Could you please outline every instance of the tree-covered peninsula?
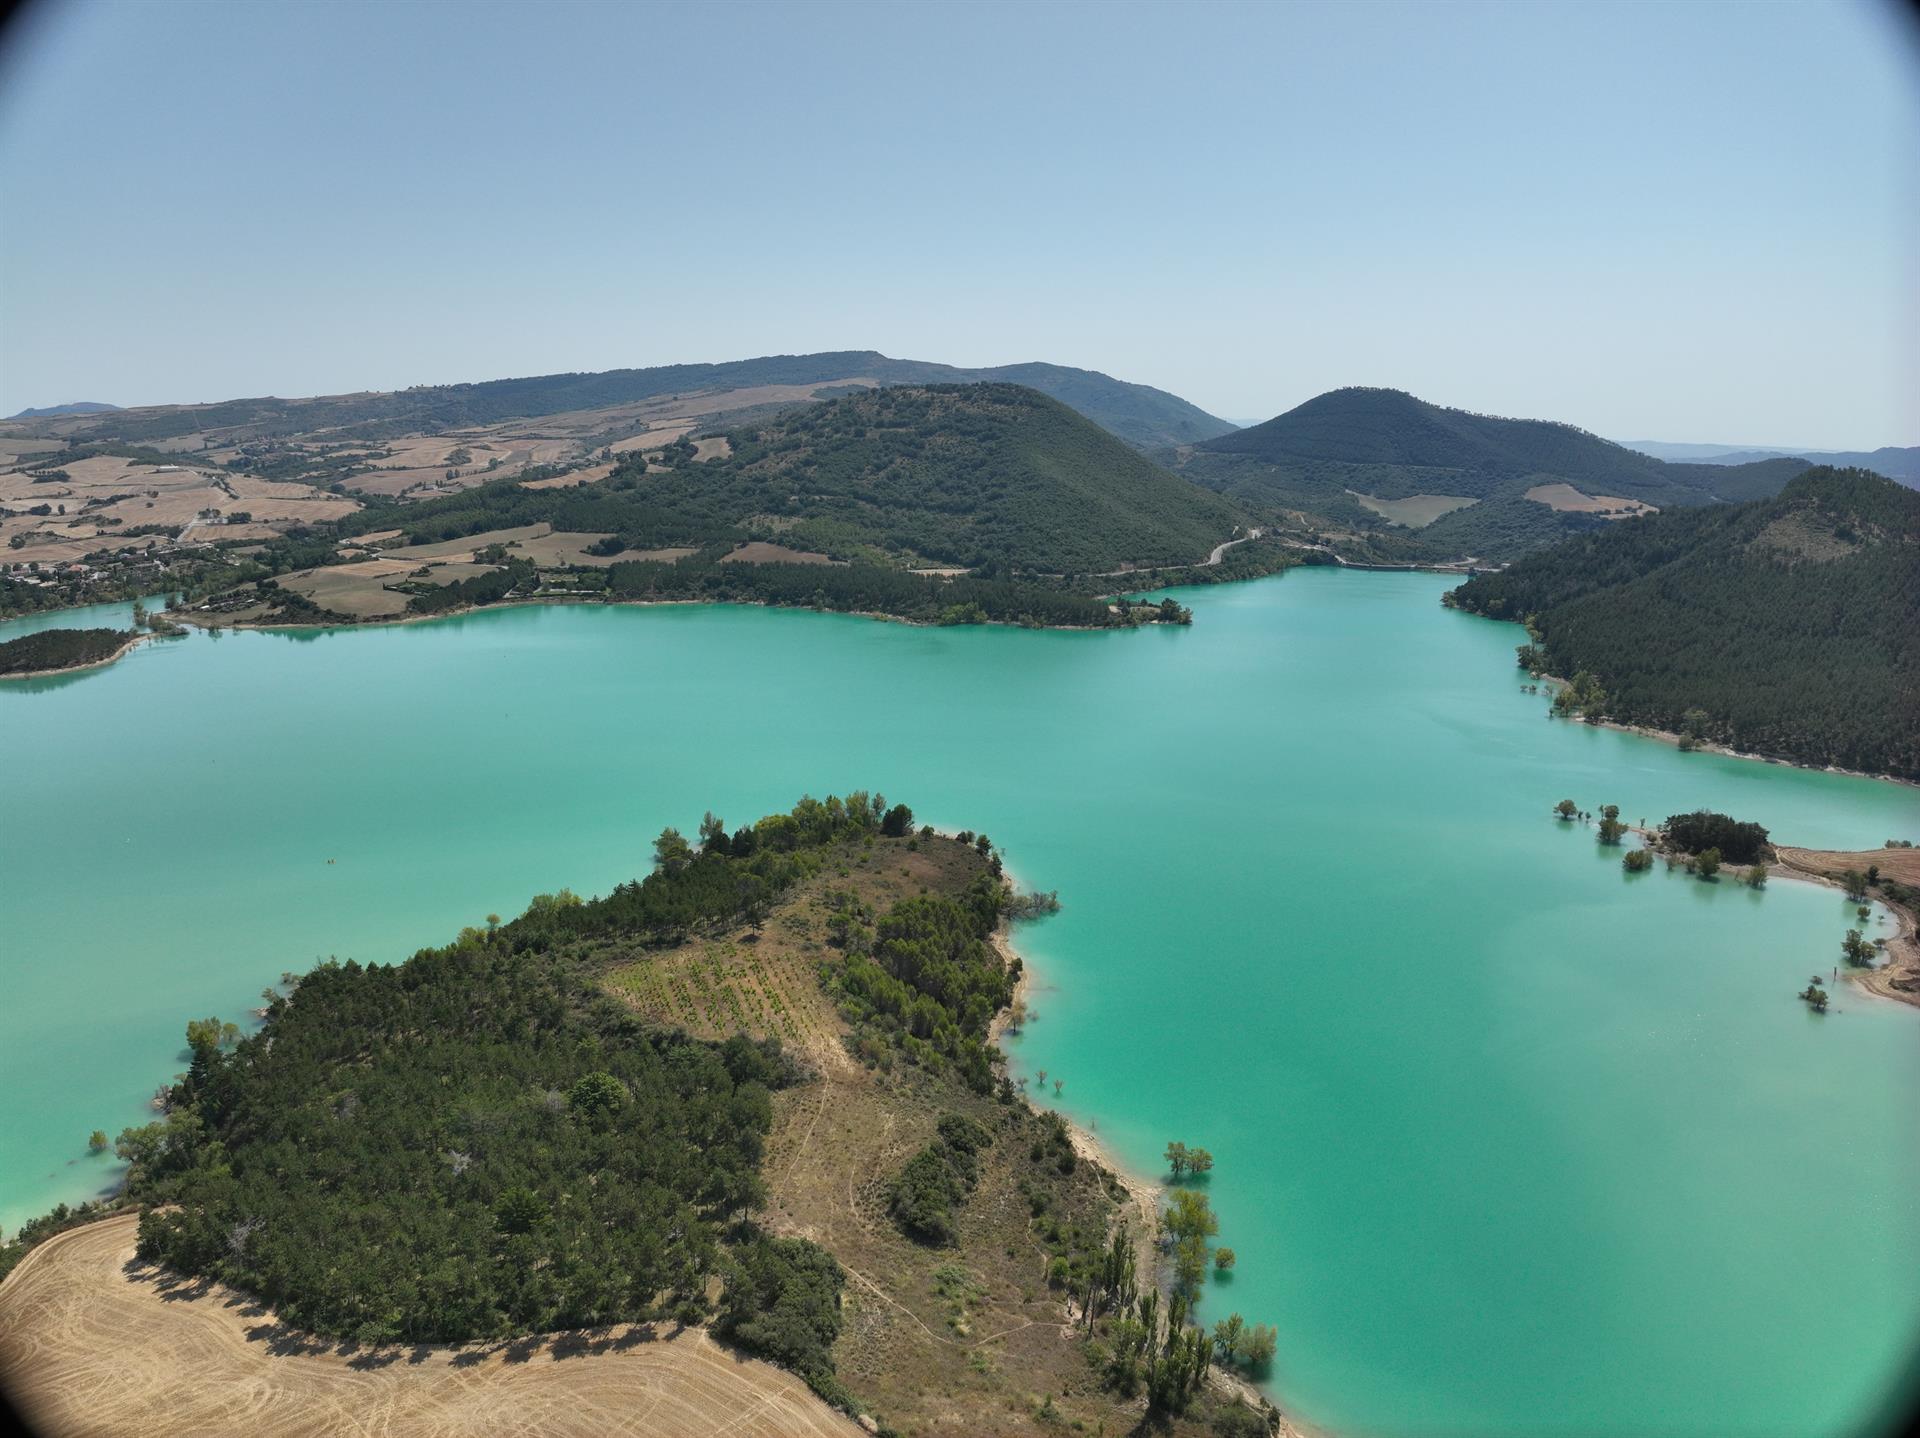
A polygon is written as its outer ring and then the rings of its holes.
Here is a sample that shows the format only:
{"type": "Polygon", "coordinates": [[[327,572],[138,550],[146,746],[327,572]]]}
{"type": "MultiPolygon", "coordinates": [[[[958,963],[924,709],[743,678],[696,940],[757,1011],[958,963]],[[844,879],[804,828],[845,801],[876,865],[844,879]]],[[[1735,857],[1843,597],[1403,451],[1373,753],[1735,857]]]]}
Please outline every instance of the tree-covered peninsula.
{"type": "MultiPolygon", "coordinates": [[[[1010,1431],[1046,1431],[1063,1423],[1123,1432],[1147,1416],[1161,1432],[1266,1432],[1271,1418],[1213,1376],[1233,1364],[1259,1373],[1272,1351],[1237,1320],[1203,1332],[1192,1311],[1212,1249],[1204,1196],[1177,1194],[1163,1221],[1078,1151],[1063,1120],[1028,1106],[989,1037],[1020,976],[992,938],[1009,914],[1052,907],[1016,901],[986,836],[934,834],[901,805],[862,792],[814,800],[733,830],[711,814],[692,832],[662,831],[646,876],[592,900],[561,891],[396,964],[329,961],[272,989],[257,1033],[205,1019],[188,1024],[188,1067],[164,1092],[165,1116],[119,1136],[144,1261],[254,1294],[286,1324],[366,1357],[409,1344],[511,1340],[610,1325],[706,1325],[717,1338],[797,1371],[828,1401],[903,1429],[925,1426],[960,1382],[1009,1413],[1010,1431]],[[1151,1280],[1156,1225],[1181,1258],[1176,1286],[1164,1298],[1151,1280]],[[986,1364],[973,1339],[997,1334],[986,1364]]],[[[61,1212],[30,1228],[4,1259],[90,1215],[61,1212]]]]}

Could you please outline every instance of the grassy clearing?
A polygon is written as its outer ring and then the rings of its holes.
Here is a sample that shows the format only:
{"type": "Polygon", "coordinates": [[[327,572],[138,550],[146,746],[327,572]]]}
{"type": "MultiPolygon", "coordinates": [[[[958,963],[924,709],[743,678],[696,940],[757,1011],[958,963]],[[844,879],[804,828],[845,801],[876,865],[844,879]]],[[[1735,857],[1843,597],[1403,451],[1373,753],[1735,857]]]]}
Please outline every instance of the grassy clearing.
{"type": "Polygon", "coordinates": [[[1449,513],[1472,506],[1479,502],[1476,498],[1435,494],[1417,494],[1401,499],[1382,499],[1355,491],[1349,491],[1360,505],[1395,524],[1414,529],[1423,528],[1449,513]]]}

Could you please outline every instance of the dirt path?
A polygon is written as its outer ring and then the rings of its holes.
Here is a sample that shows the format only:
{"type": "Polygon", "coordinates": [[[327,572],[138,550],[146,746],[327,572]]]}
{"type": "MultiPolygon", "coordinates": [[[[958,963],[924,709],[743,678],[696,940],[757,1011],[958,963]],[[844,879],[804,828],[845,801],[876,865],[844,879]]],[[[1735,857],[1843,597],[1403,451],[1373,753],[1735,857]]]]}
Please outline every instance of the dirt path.
{"type": "Polygon", "coordinates": [[[288,1330],[246,1297],[217,1285],[182,1282],[132,1262],[136,1220],[129,1214],[70,1231],[36,1247],[0,1287],[0,1387],[46,1437],[167,1434],[177,1437],[255,1432],[283,1435],[463,1438],[467,1435],[670,1438],[725,1434],[753,1438],[859,1438],[862,1430],[782,1369],[731,1354],[699,1330],[610,1329],[466,1349],[423,1346],[357,1357],[288,1330]]]}

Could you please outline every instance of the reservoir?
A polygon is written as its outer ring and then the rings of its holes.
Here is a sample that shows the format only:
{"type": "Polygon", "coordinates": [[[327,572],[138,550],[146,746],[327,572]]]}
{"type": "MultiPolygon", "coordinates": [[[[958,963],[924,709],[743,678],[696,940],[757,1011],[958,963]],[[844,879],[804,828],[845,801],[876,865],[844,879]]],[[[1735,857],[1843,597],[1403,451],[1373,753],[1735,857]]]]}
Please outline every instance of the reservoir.
{"type": "Polygon", "coordinates": [[[1920,836],[1920,790],[1709,755],[1547,717],[1512,661],[1522,631],[1442,609],[1440,576],[1308,569],[1253,583],[1173,592],[1197,614],[1193,628],[1090,633],[914,627],[843,616],[739,607],[524,607],[388,628],[231,633],[152,642],[101,671],[0,685],[0,969],[7,995],[0,1059],[0,1225],[100,1191],[114,1161],[86,1154],[87,1132],[145,1122],[153,1088],[181,1069],[187,1018],[244,1018],[266,984],[329,955],[386,963],[561,886],[597,893],[644,872],[662,826],[691,831],[709,808],[735,826],[811,793],[876,788],[938,826],[989,833],[1024,886],[1059,890],[1062,912],[1015,934],[1035,972],[1034,1021],[1012,1045],[1012,1068],[1144,1174],[1172,1138],[1213,1151],[1210,1194],[1238,1269],[1208,1286],[1202,1317],[1234,1311],[1279,1329],[1276,1399],[1336,1434],[1841,1434],[1866,1417],[1919,1338],[1920,1011],[1835,990],[1833,1011],[1817,1017],[1793,997],[1859,921],[1837,892],[1777,879],[1761,892],[1662,870],[1630,878],[1587,826],[1552,819],[1554,801],[1618,805],[1630,823],[1703,807],[1764,823],[1781,843],[1849,848],[1920,836]]]}

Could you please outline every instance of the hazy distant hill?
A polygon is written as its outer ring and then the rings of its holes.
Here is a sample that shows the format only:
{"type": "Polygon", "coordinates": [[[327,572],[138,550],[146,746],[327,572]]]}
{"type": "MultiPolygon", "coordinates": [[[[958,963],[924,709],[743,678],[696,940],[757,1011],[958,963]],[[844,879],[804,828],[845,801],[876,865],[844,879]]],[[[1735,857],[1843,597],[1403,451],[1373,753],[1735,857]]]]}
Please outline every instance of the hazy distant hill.
{"type": "Polygon", "coordinates": [[[1024,387],[1003,383],[959,386],[886,387],[811,405],[732,431],[732,456],[703,463],[673,458],[664,472],[635,455],[605,481],[578,488],[530,490],[511,479],[363,520],[371,528],[399,524],[413,537],[435,540],[545,521],[562,531],[618,534],[635,550],[752,538],[845,558],[874,558],[897,564],[928,562],[993,572],[1100,573],[1130,565],[1191,564],[1204,559],[1245,517],[1232,503],[1163,469],[1056,400],[1024,387]]]}
{"type": "Polygon", "coordinates": [[[1627,447],[1664,460],[1719,465],[1738,465],[1784,457],[1791,457],[1829,466],[1866,468],[1912,487],[1920,484],[1920,446],[1910,447],[1885,446],[1870,452],[1805,449],[1784,449],[1651,441],[1625,441],[1627,447]]]}
{"type": "Polygon", "coordinates": [[[26,419],[114,412],[120,410],[120,406],[99,402],[82,401],[40,408],[26,408],[9,418],[16,419],[26,419]]]}
{"type": "Polygon", "coordinates": [[[1394,529],[1412,554],[1500,558],[1527,551],[1577,530],[1603,526],[1644,508],[1688,507],[1776,492],[1805,462],[1778,459],[1751,466],[1672,465],[1563,423],[1489,416],[1437,406],[1392,389],[1346,388],[1321,395],[1265,423],[1201,442],[1174,460],[1191,478],[1257,506],[1300,509],[1356,529],[1394,529]]]}
{"type": "Polygon", "coordinates": [[[1547,672],[1564,677],[1590,670],[1605,690],[1607,717],[1678,731],[1688,710],[1704,712],[1703,734],[1748,750],[1920,779],[1920,494],[1864,470],[1820,468],[1804,472],[1776,496],[1742,504],[1681,509],[1567,540],[1465,584],[1452,597],[1458,607],[1499,619],[1535,618],[1547,672]]]}
{"type": "Polygon", "coordinates": [[[1142,447],[1187,443],[1228,432],[1233,427],[1172,394],[1086,370],[1039,363],[965,370],[933,362],[893,359],[868,350],[765,357],[715,364],[687,364],[591,373],[574,373],[293,400],[271,397],[239,399],[206,405],[157,407],[123,412],[83,431],[84,440],[147,443],[207,430],[243,427],[262,437],[326,432],[329,439],[382,439],[623,404],[662,396],[709,390],[747,390],[768,386],[833,386],[862,381],[882,385],[1010,380],[1059,399],[1112,433],[1142,447]]]}

